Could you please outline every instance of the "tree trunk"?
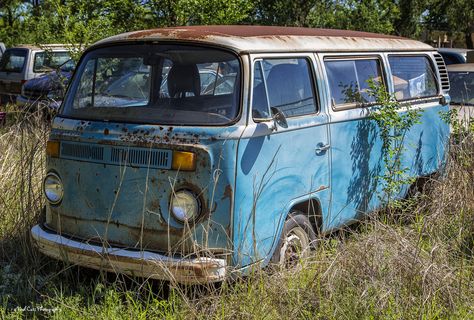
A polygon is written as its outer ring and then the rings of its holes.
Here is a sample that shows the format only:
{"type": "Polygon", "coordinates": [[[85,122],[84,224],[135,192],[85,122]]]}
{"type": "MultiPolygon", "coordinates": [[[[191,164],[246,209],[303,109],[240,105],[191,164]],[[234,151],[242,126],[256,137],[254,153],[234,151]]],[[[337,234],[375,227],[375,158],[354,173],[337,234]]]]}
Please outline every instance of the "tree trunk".
{"type": "Polygon", "coordinates": [[[465,35],[465,40],[466,48],[469,49],[474,49],[474,46],[471,35],[471,32],[466,32],[465,35]]]}

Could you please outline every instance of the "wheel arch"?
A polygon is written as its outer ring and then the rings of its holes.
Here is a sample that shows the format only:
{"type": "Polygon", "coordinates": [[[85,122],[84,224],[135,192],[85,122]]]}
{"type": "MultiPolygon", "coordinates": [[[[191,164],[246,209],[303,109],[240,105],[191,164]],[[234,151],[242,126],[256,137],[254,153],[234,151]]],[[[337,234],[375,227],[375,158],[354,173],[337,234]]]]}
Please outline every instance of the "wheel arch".
{"type": "Polygon", "coordinates": [[[282,212],[283,212],[280,218],[279,225],[276,231],[272,246],[270,252],[269,251],[265,260],[264,265],[267,265],[270,261],[278,245],[283,229],[284,224],[288,217],[292,212],[297,211],[301,212],[307,216],[310,221],[316,235],[316,237],[320,235],[323,224],[322,211],[321,202],[319,198],[313,195],[314,196],[309,196],[297,198],[289,202],[282,212]]]}

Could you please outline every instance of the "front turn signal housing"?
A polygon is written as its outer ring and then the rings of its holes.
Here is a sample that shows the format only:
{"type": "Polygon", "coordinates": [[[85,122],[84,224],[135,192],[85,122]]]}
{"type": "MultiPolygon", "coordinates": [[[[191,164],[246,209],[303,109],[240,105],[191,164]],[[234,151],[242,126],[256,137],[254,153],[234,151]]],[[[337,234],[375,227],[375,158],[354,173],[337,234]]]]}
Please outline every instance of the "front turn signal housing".
{"type": "Polygon", "coordinates": [[[59,157],[60,149],[60,143],[59,141],[49,140],[47,141],[46,150],[46,155],[52,157],[58,158],[59,157]]]}
{"type": "Polygon", "coordinates": [[[172,164],[172,169],[174,170],[187,171],[194,171],[196,168],[196,158],[195,153],[191,152],[179,151],[173,151],[172,164]]]}

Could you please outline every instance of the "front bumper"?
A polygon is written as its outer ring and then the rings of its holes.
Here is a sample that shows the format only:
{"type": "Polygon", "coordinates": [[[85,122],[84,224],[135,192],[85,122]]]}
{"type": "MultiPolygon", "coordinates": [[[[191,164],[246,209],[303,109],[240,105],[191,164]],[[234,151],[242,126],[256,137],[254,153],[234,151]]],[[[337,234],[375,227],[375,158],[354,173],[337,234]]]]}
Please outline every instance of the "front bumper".
{"type": "Polygon", "coordinates": [[[55,233],[44,230],[39,224],[30,229],[34,242],[42,253],[53,258],[85,267],[147,278],[166,280],[179,283],[196,284],[223,281],[226,275],[226,261],[222,259],[202,257],[198,258],[174,258],[148,251],[135,251],[118,248],[100,246],[73,240],[55,233]]]}

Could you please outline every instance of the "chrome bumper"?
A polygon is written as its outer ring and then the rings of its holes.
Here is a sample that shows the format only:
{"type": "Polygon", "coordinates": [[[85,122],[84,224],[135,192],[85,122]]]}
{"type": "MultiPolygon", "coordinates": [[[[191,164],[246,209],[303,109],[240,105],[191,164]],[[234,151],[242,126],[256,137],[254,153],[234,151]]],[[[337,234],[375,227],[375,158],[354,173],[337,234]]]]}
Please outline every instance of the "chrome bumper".
{"type": "Polygon", "coordinates": [[[196,284],[222,281],[226,275],[226,263],[225,259],[205,258],[174,258],[147,251],[134,251],[117,248],[104,247],[74,240],[46,231],[40,225],[36,225],[30,230],[34,242],[42,253],[56,259],[86,267],[111,272],[122,273],[134,276],[164,280],[180,283],[196,284]]]}

